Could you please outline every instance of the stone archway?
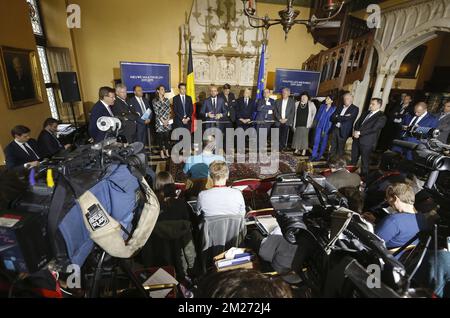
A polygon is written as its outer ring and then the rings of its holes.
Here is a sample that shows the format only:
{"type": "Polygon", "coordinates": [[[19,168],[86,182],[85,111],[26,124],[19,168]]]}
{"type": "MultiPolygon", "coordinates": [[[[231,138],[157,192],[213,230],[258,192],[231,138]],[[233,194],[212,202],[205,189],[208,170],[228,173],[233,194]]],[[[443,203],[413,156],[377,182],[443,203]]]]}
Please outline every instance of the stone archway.
{"type": "Polygon", "coordinates": [[[450,32],[450,0],[414,0],[399,6],[383,11],[381,18],[381,28],[377,30],[374,42],[374,47],[377,51],[379,57],[379,61],[375,86],[373,93],[373,97],[382,97],[384,108],[388,100],[394,80],[405,57],[415,48],[435,38],[442,32],[450,32]]]}

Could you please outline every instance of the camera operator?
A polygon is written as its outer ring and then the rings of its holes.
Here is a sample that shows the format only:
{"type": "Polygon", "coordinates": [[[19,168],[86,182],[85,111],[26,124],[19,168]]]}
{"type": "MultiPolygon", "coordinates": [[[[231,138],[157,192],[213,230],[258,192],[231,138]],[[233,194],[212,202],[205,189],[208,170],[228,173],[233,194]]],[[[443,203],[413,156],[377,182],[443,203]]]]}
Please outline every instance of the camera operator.
{"type": "Polygon", "coordinates": [[[31,130],[27,127],[20,125],[18,125],[11,130],[11,134],[14,139],[5,149],[6,164],[7,170],[17,170],[30,169],[39,166],[42,158],[36,140],[32,139],[30,135],[31,130]]]}
{"type": "Polygon", "coordinates": [[[58,140],[57,135],[59,121],[53,118],[49,118],[44,121],[43,128],[38,138],[38,146],[44,158],[50,158],[62,150],[68,150],[71,146],[70,144],[64,145],[58,140]]]}
{"type": "MultiPolygon", "coordinates": [[[[375,228],[375,232],[380,238],[384,240],[387,249],[393,249],[401,247],[414,237],[417,233],[426,228],[426,221],[424,215],[418,214],[414,206],[415,202],[415,194],[413,188],[409,185],[405,183],[396,183],[388,187],[386,191],[386,199],[389,205],[395,210],[396,214],[391,214],[383,219],[381,221],[375,228]]],[[[416,242],[412,244],[417,244],[417,240],[416,242]]]]}

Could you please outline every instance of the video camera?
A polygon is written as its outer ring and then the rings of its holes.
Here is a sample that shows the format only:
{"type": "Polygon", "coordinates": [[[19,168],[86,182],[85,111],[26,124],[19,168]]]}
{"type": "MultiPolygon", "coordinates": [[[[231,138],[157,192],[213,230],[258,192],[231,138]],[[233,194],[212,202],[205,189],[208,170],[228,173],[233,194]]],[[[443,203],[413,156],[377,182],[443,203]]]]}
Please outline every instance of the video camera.
{"type": "MultiPolygon", "coordinates": [[[[74,151],[60,156],[56,156],[42,163],[38,170],[30,177],[34,182],[18,197],[11,202],[8,210],[3,213],[0,217],[6,215],[21,221],[11,222],[9,228],[0,226],[0,236],[5,239],[0,241],[0,266],[12,272],[24,272],[33,273],[45,267],[50,260],[61,257],[61,250],[66,249],[58,227],[64,219],[79,202],[81,195],[87,191],[93,191],[106,180],[112,180],[118,187],[122,187],[118,193],[129,199],[130,203],[134,208],[124,208],[124,217],[130,226],[128,232],[130,238],[138,222],[145,204],[149,200],[148,195],[152,193],[145,180],[141,180],[140,176],[146,177],[147,164],[142,143],[127,145],[118,142],[114,137],[97,144],[80,146],[74,151]],[[119,180],[110,179],[120,172],[119,180]],[[53,179],[54,186],[49,186],[49,178],[53,179]],[[121,178],[125,178],[124,185],[120,185],[121,178]],[[61,192],[62,186],[66,185],[65,189],[61,192]],[[54,203],[59,200],[59,206],[54,203]],[[129,183],[134,187],[128,187],[129,183]]],[[[103,207],[109,207],[108,198],[101,202],[103,207]]],[[[80,231],[86,226],[80,222],[80,231]]],[[[91,219],[97,218],[98,212],[94,217],[92,212],[91,219]]]]}
{"type": "Polygon", "coordinates": [[[293,268],[302,278],[312,292],[314,297],[401,297],[407,294],[408,288],[408,278],[404,267],[386,249],[383,242],[375,235],[368,231],[367,223],[357,214],[347,209],[347,201],[322,177],[305,173],[298,175],[283,175],[278,178],[273,188],[271,196],[271,203],[276,212],[276,217],[285,239],[292,244],[299,245],[293,264],[293,268]],[[380,270],[379,285],[376,289],[367,284],[371,277],[367,270],[373,266],[380,270]]]}

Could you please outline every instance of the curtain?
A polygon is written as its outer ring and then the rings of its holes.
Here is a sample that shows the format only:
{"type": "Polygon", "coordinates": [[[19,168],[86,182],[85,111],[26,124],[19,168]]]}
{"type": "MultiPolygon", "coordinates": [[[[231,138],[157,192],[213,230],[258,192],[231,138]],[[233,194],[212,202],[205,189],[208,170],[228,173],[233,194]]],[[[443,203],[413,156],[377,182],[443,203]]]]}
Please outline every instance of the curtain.
{"type": "MultiPolygon", "coordinates": [[[[53,83],[57,83],[58,87],[57,91],[60,92],[59,87],[57,72],[71,72],[75,69],[72,64],[72,61],[69,48],[51,47],[47,47],[47,57],[49,65],[52,81],[53,83]]],[[[67,122],[72,121],[72,112],[69,104],[62,102],[61,94],[59,93],[55,95],[59,114],[62,121],[67,122]]],[[[74,103],[74,107],[75,115],[78,121],[80,121],[82,102],[78,103],[74,103]]]]}

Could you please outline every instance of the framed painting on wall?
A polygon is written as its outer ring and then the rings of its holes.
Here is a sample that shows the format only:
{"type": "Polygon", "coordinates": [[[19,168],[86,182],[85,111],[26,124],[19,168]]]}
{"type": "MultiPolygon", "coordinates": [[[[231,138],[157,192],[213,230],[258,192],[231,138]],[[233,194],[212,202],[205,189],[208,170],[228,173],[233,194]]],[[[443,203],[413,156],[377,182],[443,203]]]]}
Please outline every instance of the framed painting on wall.
{"type": "Polygon", "coordinates": [[[43,97],[39,74],[39,68],[36,53],[34,50],[5,47],[0,47],[0,61],[1,75],[3,84],[8,102],[8,108],[13,109],[29,106],[41,103],[43,102],[43,97]]]}

